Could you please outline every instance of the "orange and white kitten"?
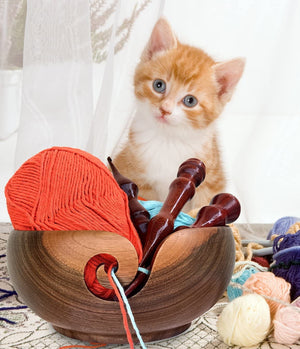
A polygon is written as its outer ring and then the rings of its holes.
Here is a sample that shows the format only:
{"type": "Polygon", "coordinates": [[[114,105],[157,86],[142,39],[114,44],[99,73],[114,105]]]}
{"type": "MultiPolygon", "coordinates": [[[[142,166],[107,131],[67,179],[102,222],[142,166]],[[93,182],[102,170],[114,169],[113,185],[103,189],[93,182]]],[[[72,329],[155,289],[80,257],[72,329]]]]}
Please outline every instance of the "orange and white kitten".
{"type": "Polygon", "coordinates": [[[169,184],[176,178],[179,165],[189,158],[195,157],[201,159],[206,164],[206,179],[198,188],[193,198],[185,207],[185,212],[208,204],[214,195],[224,190],[225,178],[220,157],[215,122],[225,105],[230,99],[244,69],[244,59],[235,59],[221,63],[217,63],[203,51],[197,48],[182,44],[177,39],[167,21],[161,17],[156,24],[153,30],[149,41],[136,68],[134,80],[135,93],[137,100],[137,109],[130,128],[127,142],[114,161],[121,173],[135,182],[139,188],[139,195],[148,200],[155,200],[164,201],[168,193],[169,184]]]}

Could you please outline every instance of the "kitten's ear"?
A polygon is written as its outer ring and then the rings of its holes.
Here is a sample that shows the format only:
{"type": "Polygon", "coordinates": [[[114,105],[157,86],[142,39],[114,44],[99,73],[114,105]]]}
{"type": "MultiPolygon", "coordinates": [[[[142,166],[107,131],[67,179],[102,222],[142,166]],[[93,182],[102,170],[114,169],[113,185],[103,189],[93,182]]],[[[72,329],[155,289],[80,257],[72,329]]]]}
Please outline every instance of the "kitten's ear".
{"type": "Polygon", "coordinates": [[[242,75],[244,69],[245,63],[245,58],[237,58],[235,59],[215,64],[213,68],[216,80],[219,86],[218,96],[221,102],[225,104],[231,99],[233,93],[236,86],[242,75]]]}
{"type": "Polygon", "coordinates": [[[156,53],[174,48],[176,48],[177,44],[177,40],[173,32],[171,27],[165,18],[160,18],[157,22],[153,29],[150,39],[146,47],[143,52],[142,57],[142,61],[146,61],[151,59],[156,53]]]}

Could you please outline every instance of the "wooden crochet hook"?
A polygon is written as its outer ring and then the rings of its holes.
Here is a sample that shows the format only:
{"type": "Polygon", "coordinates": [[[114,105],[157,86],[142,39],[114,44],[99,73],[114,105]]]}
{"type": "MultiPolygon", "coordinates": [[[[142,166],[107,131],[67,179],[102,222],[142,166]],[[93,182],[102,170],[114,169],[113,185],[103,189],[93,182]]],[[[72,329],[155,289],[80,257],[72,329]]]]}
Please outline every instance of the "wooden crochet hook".
{"type": "Polygon", "coordinates": [[[140,268],[135,279],[128,287],[125,292],[128,297],[136,293],[143,287],[149,276],[154,255],[159,245],[167,236],[173,232],[174,226],[174,221],[187,201],[192,198],[195,193],[196,187],[200,185],[205,178],[206,171],[204,163],[200,160],[192,157],[181,164],[178,170],[177,177],[170,185],[168,195],[159,213],[150,220],[148,227],[143,251],[144,255],[139,267],[140,268]]]}
{"type": "Polygon", "coordinates": [[[122,190],[127,194],[131,220],[135,227],[137,231],[143,247],[144,246],[146,237],[148,223],[150,219],[150,215],[148,211],[139,203],[138,198],[138,194],[139,190],[137,185],[129,179],[122,175],[118,170],[113,163],[111,158],[108,156],[107,160],[111,168],[113,176],[122,190]]]}

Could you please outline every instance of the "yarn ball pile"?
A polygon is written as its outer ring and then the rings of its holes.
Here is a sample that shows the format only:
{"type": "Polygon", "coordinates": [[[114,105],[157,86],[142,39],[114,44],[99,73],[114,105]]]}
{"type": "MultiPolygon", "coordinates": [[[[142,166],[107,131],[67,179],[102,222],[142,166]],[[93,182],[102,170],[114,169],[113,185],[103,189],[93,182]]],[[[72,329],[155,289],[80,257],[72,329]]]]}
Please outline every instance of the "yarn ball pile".
{"type": "Polygon", "coordinates": [[[266,338],[271,327],[272,321],[278,309],[282,308],[284,304],[290,304],[290,284],[283,279],[275,276],[272,272],[258,272],[253,273],[244,283],[242,296],[236,298],[225,306],[220,316],[221,320],[218,330],[224,342],[230,345],[238,345],[242,346],[255,345],[259,343],[266,338]],[[262,302],[248,296],[261,297],[266,305],[256,306],[262,302]],[[260,324],[257,330],[254,324],[260,324]]]}
{"type": "Polygon", "coordinates": [[[107,168],[99,159],[88,153],[78,149],[63,147],[54,147],[42,151],[28,160],[19,168],[6,185],[5,192],[7,203],[7,207],[14,229],[19,230],[97,230],[114,232],[127,238],[134,246],[141,261],[142,255],[142,246],[138,235],[131,221],[127,196],[117,183],[107,168]]]}
{"type": "Polygon", "coordinates": [[[270,312],[268,304],[262,296],[255,294],[250,294],[245,296],[236,298],[225,307],[218,319],[217,326],[218,331],[224,342],[228,345],[251,346],[258,344],[265,339],[269,332],[271,324],[270,312]]]}
{"type": "Polygon", "coordinates": [[[274,328],[274,337],[276,342],[284,344],[292,344],[297,342],[300,338],[300,299],[299,295],[300,283],[300,218],[294,217],[284,217],[276,221],[268,236],[269,239],[273,240],[273,262],[268,270],[266,267],[264,271],[256,269],[256,262],[252,264],[247,260],[236,262],[235,272],[227,289],[227,293],[230,303],[226,305],[221,314],[218,324],[218,329],[219,333],[226,344],[243,346],[254,345],[258,345],[261,341],[265,339],[269,332],[267,331],[264,335],[259,331],[253,333],[252,323],[259,322],[263,317],[266,320],[270,319],[270,330],[274,328]],[[258,295],[264,298],[269,310],[269,317],[264,310],[258,308],[257,312],[252,311],[252,305],[246,297],[250,295],[258,295]],[[248,308],[248,322],[244,321],[245,329],[241,319],[248,308]],[[249,342],[248,332],[251,332],[251,345],[249,342]],[[245,266],[242,269],[238,268],[242,262],[245,266]],[[237,328],[240,335],[235,334],[237,328]]]}

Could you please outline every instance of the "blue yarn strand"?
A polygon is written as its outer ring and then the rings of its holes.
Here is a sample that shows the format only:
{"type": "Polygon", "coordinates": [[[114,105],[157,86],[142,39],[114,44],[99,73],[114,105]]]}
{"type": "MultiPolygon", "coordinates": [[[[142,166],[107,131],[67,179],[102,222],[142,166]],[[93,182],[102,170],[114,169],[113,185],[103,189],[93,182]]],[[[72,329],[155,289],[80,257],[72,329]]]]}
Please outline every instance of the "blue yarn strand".
{"type": "Polygon", "coordinates": [[[28,307],[26,306],[18,306],[14,307],[4,307],[0,308],[0,312],[1,311],[16,310],[25,309],[28,307]]]}
{"type": "Polygon", "coordinates": [[[12,321],[8,319],[1,317],[0,316],[0,321],[3,321],[9,324],[14,325],[17,323],[14,321],[12,321]]]}
{"type": "Polygon", "coordinates": [[[138,271],[139,271],[147,275],[151,274],[150,273],[150,270],[147,269],[143,267],[138,267],[138,271]]]}
{"type": "MultiPolygon", "coordinates": [[[[138,200],[149,213],[151,218],[157,215],[161,209],[163,205],[163,203],[158,201],[148,200],[149,201],[138,200]]],[[[188,226],[192,225],[195,221],[196,220],[184,212],[180,212],[176,219],[174,223],[174,229],[175,229],[179,226],[188,226]]]]}
{"type": "Polygon", "coordinates": [[[115,274],[113,269],[112,268],[111,275],[114,281],[120,292],[122,298],[126,307],[127,312],[133,327],[136,333],[138,339],[142,348],[143,349],[147,349],[143,340],[141,336],[138,328],[135,322],[135,320],[129,303],[124,290],[118,279],[115,274]]]}
{"type": "Polygon", "coordinates": [[[10,297],[14,295],[18,295],[17,294],[15,291],[11,291],[3,289],[0,289],[0,293],[4,293],[1,295],[0,296],[0,300],[2,300],[10,297]]]}

